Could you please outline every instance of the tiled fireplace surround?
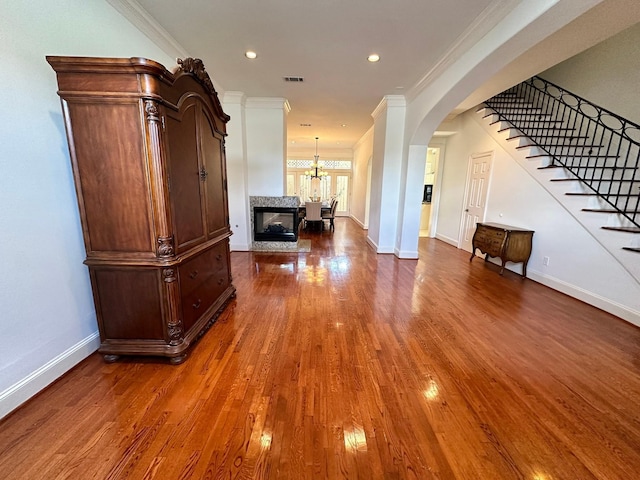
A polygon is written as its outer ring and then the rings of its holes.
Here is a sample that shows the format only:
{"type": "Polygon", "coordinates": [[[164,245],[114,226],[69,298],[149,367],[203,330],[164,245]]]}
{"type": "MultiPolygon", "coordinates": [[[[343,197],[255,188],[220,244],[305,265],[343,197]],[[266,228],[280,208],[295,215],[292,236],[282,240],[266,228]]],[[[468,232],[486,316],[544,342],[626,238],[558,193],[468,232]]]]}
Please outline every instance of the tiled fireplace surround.
{"type": "Polygon", "coordinates": [[[250,196],[250,210],[252,241],[252,250],[257,251],[298,251],[299,246],[298,242],[260,241],[256,242],[253,238],[253,232],[255,231],[254,220],[254,207],[268,207],[295,208],[299,206],[300,200],[298,196],[284,196],[280,197],[262,196],[250,196]]]}

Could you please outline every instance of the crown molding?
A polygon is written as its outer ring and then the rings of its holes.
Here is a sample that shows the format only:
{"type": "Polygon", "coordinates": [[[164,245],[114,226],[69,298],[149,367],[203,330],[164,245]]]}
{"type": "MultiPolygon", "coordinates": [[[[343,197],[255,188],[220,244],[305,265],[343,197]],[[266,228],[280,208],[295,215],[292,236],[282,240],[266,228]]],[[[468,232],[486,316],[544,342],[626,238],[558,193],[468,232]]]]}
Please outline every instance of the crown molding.
{"type": "MultiPolygon", "coordinates": [[[[106,0],[111,6],[169,56],[176,59],[181,58],[196,57],[191,54],[140,5],[134,0],[106,0]]],[[[216,91],[220,94],[226,90],[217,82],[212,78],[212,82],[216,91]]]]}
{"type": "Polygon", "coordinates": [[[374,120],[375,121],[386,109],[394,107],[406,107],[407,102],[403,95],[385,95],[378,105],[371,114],[374,120]]]}
{"type": "Polygon", "coordinates": [[[244,92],[238,91],[226,91],[223,96],[223,103],[228,104],[238,104],[244,106],[246,102],[246,96],[244,92]]]}
{"type": "Polygon", "coordinates": [[[373,134],[374,130],[374,126],[372,125],[358,140],[354,145],[352,148],[354,151],[361,147],[373,134]]]}
{"type": "Polygon", "coordinates": [[[443,56],[436,63],[416,84],[407,91],[407,99],[412,100],[416,98],[418,94],[444,73],[447,69],[464,55],[468,50],[488,33],[514,9],[523,0],[495,0],[483,10],[456,40],[443,56]]]}
{"type": "Polygon", "coordinates": [[[106,0],[108,3],[158,46],[168,55],[174,58],[194,57],[189,52],[176,41],[147,11],[134,0],[106,0]]]}
{"type": "Polygon", "coordinates": [[[286,113],[289,113],[290,107],[287,99],[280,97],[246,97],[246,108],[251,108],[274,109],[282,110],[286,113]]]}

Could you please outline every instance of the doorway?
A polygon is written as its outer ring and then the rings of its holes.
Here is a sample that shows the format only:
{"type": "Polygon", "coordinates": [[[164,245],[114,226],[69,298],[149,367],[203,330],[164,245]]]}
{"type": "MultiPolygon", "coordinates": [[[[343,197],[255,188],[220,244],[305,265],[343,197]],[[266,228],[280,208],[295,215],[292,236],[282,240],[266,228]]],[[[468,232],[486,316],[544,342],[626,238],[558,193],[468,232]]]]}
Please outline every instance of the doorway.
{"type": "Polygon", "coordinates": [[[419,237],[433,237],[434,212],[433,208],[434,202],[434,190],[436,183],[436,173],[438,170],[438,165],[441,151],[440,147],[428,147],[425,163],[424,186],[421,210],[420,228],[419,237]]]}
{"type": "Polygon", "coordinates": [[[352,178],[350,169],[351,165],[351,161],[326,161],[323,171],[328,174],[321,178],[311,178],[306,175],[303,170],[294,169],[290,167],[287,170],[287,195],[295,196],[299,196],[301,201],[305,201],[310,197],[319,197],[323,200],[334,198],[338,201],[335,214],[338,216],[348,216],[350,211],[351,187],[352,178]],[[327,164],[334,166],[330,164],[338,164],[337,166],[343,168],[327,168],[327,164]],[[348,165],[348,169],[343,167],[342,164],[348,165]]]}

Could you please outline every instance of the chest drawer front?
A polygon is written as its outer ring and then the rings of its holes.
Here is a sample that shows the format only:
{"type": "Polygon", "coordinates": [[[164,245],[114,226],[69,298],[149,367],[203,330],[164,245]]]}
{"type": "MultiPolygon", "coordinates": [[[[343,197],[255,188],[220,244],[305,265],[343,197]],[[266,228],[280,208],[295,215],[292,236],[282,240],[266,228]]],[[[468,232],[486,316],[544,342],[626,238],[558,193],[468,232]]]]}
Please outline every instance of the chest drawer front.
{"type": "Polygon", "coordinates": [[[512,232],[509,236],[507,247],[505,254],[506,259],[513,262],[523,262],[528,260],[531,254],[532,246],[532,233],[526,232],[512,232]]]}
{"type": "Polygon", "coordinates": [[[183,292],[182,297],[182,308],[183,320],[185,332],[188,331],[224,291],[229,285],[229,276],[228,272],[220,270],[207,278],[203,283],[194,290],[190,292],[183,292]]]}
{"type": "Polygon", "coordinates": [[[479,225],[473,237],[473,245],[492,256],[499,256],[505,239],[506,233],[504,230],[491,229],[484,226],[479,225]]]}
{"type": "Polygon", "coordinates": [[[189,330],[213,304],[229,285],[230,281],[228,258],[228,242],[224,241],[219,243],[178,267],[179,273],[182,315],[185,332],[189,330]]]}
{"type": "Polygon", "coordinates": [[[222,242],[190,260],[178,268],[182,294],[186,295],[192,292],[206,282],[213,276],[221,272],[228,272],[228,268],[226,246],[226,242],[222,242]]]}

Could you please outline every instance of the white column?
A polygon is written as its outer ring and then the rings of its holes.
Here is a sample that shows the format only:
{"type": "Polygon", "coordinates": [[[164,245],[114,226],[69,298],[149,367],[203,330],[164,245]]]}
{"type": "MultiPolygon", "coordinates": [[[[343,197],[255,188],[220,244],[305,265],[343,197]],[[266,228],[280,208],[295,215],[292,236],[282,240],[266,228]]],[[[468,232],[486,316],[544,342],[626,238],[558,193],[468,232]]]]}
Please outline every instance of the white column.
{"type": "Polygon", "coordinates": [[[404,96],[389,95],[384,97],[372,114],[374,121],[374,136],[372,161],[369,227],[367,241],[375,248],[377,253],[397,253],[396,245],[399,241],[399,229],[402,219],[400,214],[402,186],[402,172],[403,144],[406,104],[404,96]]]}
{"type": "Polygon", "coordinates": [[[403,169],[400,210],[398,214],[399,222],[399,230],[395,253],[399,258],[418,259],[418,244],[424,180],[424,171],[428,145],[409,145],[408,160],[405,168],[403,169]]]}
{"type": "Polygon", "coordinates": [[[229,211],[231,228],[233,235],[230,240],[230,249],[237,251],[250,251],[251,241],[249,210],[248,175],[246,137],[245,106],[246,96],[241,92],[225,92],[222,103],[224,110],[231,118],[227,125],[227,136],[225,141],[226,151],[229,211]]]}

